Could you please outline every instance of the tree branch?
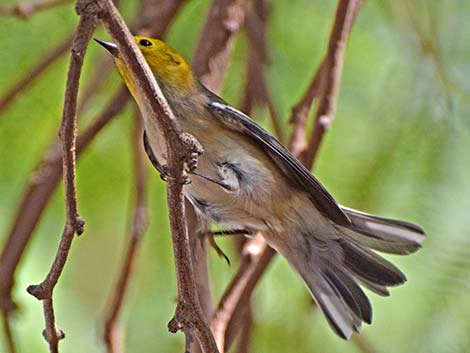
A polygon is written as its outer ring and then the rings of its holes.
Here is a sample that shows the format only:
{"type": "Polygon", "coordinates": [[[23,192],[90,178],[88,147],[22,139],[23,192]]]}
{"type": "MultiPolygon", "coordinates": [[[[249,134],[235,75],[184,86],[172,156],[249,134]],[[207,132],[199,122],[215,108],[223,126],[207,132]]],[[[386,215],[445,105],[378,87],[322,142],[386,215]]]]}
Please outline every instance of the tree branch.
{"type": "Polygon", "coordinates": [[[182,329],[187,336],[195,335],[201,346],[203,352],[217,352],[217,348],[209,328],[206,323],[197,297],[192,262],[192,255],[189,243],[184,211],[184,198],[182,193],[184,172],[185,167],[195,153],[199,152],[197,141],[183,134],[177,124],[174,116],[153,75],[111,0],[102,0],[97,2],[101,8],[100,17],[115,43],[119,46],[122,57],[140,88],[146,105],[150,110],[150,123],[156,124],[163,133],[167,146],[169,173],[170,177],[167,188],[169,215],[178,284],[178,301],[175,314],[169,325],[169,329],[172,333],[182,329]]]}
{"type": "MultiPolygon", "coordinates": [[[[2,273],[2,281],[0,281],[0,309],[5,313],[14,310],[16,306],[11,297],[11,293],[14,283],[14,275],[19,262],[35,228],[52,194],[60,180],[62,168],[60,146],[56,141],[48,151],[42,162],[33,175],[18,209],[16,217],[0,257],[0,273],[2,273]]],[[[80,155],[102,129],[108,123],[124,108],[129,98],[126,88],[121,88],[110,101],[103,111],[91,126],[80,135],[77,140],[77,154],[80,155]]]]}
{"type": "MultiPolygon", "coordinates": [[[[234,317],[235,312],[246,305],[257,283],[276,253],[266,245],[261,235],[257,235],[246,244],[239,269],[226,290],[220,301],[211,323],[211,327],[213,331],[219,348],[222,353],[228,349],[230,345],[227,334],[234,317]]],[[[303,98],[297,105],[309,110],[307,102],[313,103],[313,98],[317,93],[321,100],[328,100],[330,117],[333,117],[337,93],[341,75],[340,75],[347,35],[351,30],[353,20],[357,14],[360,7],[360,0],[339,0],[333,27],[330,37],[326,63],[321,65],[325,69],[319,69],[304,97],[308,95],[311,99],[303,98]],[[336,82],[325,82],[323,87],[315,88],[321,84],[320,71],[325,80],[336,80],[336,82]],[[307,92],[313,90],[315,94],[307,92]]],[[[291,147],[302,144],[305,137],[305,126],[306,119],[295,119],[294,134],[291,139],[291,147]]],[[[326,131],[322,129],[312,136],[311,144],[319,145],[326,131]]],[[[317,147],[314,151],[310,151],[309,160],[303,160],[306,166],[311,167],[318,151],[317,147]]],[[[316,114],[315,122],[321,118],[324,114],[316,114]]]]}
{"type": "Polygon", "coordinates": [[[228,338],[229,327],[234,321],[233,319],[236,313],[244,308],[251,298],[251,293],[270,262],[275,253],[272,249],[268,247],[261,234],[258,234],[246,243],[243,250],[239,269],[235,275],[221,299],[211,322],[211,327],[218,346],[221,353],[228,350],[237,333],[232,330],[232,336],[228,338]]]}
{"type": "Polygon", "coordinates": [[[200,79],[203,84],[215,92],[219,92],[223,78],[223,74],[228,64],[232,49],[235,36],[244,20],[246,3],[246,0],[214,0],[210,9],[203,29],[197,47],[193,62],[193,67],[196,74],[200,79]]]}
{"type": "Polygon", "coordinates": [[[268,13],[264,0],[256,0],[252,5],[248,7],[245,20],[245,27],[249,45],[247,75],[246,74],[245,94],[241,106],[241,110],[247,113],[251,112],[253,105],[256,104],[264,105],[268,108],[274,133],[280,142],[284,142],[284,134],[278,113],[271,96],[266,80],[265,73],[268,59],[266,33],[266,29],[268,13]]]}
{"type": "Polygon", "coordinates": [[[74,0],[41,0],[43,1],[31,2],[19,2],[18,4],[7,6],[0,6],[0,16],[17,16],[25,20],[30,18],[34,13],[53,7],[69,3],[70,3],[74,0]]]}
{"type": "Polygon", "coordinates": [[[253,319],[252,302],[249,302],[246,308],[242,311],[240,320],[239,318],[240,327],[237,328],[234,324],[234,329],[240,332],[237,345],[237,353],[248,353],[250,350],[250,345],[253,328],[253,319]]]}
{"type": "Polygon", "coordinates": [[[165,34],[170,25],[181,8],[187,2],[184,0],[142,0],[141,3],[138,19],[137,26],[141,35],[162,38],[165,34]]]}
{"type": "Polygon", "coordinates": [[[20,93],[26,89],[34,80],[59,58],[69,50],[72,41],[73,35],[70,35],[64,40],[58,46],[54,48],[42,58],[40,59],[38,63],[34,66],[22,77],[7,90],[0,99],[0,113],[1,115],[20,93]]]}
{"type": "Polygon", "coordinates": [[[112,303],[106,316],[105,325],[104,339],[109,353],[113,353],[124,352],[120,344],[120,331],[118,325],[118,320],[130,282],[131,276],[134,269],[137,258],[140,241],[148,226],[148,214],[146,203],[147,181],[146,182],[145,167],[146,161],[142,143],[143,129],[143,122],[139,113],[134,117],[135,125],[135,129],[132,139],[135,179],[134,183],[135,187],[132,191],[132,195],[135,195],[135,206],[133,212],[133,217],[129,245],[126,252],[118,280],[115,287],[112,292],[112,296],[110,302],[112,303]]]}
{"type": "Polygon", "coordinates": [[[290,151],[301,159],[302,161],[304,158],[303,154],[307,147],[307,143],[305,134],[305,130],[308,119],[308,116],[313,104],[315,98],[318,98],[323,90],[323,74],[325,66],[323,61],[318,68],[313,77],[309,86],[301,99],[292,109],[292,113],[290,121],[293,126],[290,143],[290,151]]]}
{"type": "Polygon", "coordinates": [[[80,75],[87,46],[96,26],[96,13],[89,12],[81,16],[72,45],[65,97],[61,129],[59,135],[62,141],[63,168],[66,208],[66,222],[57,253],[52,266],[45,279],[39,285],[32,285],[28,287],[28,292],[43,302],[44,313],[46,321],[45,337],[48,343],[51,352],[58,352],[58,342],[62,337],[58,333],[55,323],[52,298],[53,290],[64,268],[73,239],[75,234],[79,235],[83,233],[84,222],[80,219],[77,208],[75,176],[76,120],[76,110],[80,75]]]}
{"type": "Polygon", "coordinates": [[[9,318],[10,313],[8,312],[1,312],[2,320],[2,327],[4,335],[6,347],[8,353],[15,353],[17,352],[15,343],[11,329],[9,318]]]}
{"type": "Polygon", "coordinates": [[[341,0],[338,4],[334,23],[325,60],[324,77],[324,90],[319,100],[318,107],[315,117],[314,127],[308,148],[305,154],[305,161],[306,165],[312,165],[322,142],[324,134],[328,130],[332,123],[334,118],[336,108],[336,104],[341,78],[342,68],[346,43],[353,24],[361,5],[360,0],[341,0]]]}

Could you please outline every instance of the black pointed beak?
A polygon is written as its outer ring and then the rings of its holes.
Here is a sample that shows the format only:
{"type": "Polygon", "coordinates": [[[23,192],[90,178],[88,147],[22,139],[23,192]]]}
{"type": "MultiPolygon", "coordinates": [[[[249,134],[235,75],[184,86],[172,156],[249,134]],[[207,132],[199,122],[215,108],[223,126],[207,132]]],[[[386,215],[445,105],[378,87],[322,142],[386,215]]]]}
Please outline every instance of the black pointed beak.
{"type": "Polygon", "coordinates": [[[101,45],[114,56],[117,56],[119,52],[118,48],[116,44],[107,42],[99,39],[94,38],[95,41],[101,45]]]}

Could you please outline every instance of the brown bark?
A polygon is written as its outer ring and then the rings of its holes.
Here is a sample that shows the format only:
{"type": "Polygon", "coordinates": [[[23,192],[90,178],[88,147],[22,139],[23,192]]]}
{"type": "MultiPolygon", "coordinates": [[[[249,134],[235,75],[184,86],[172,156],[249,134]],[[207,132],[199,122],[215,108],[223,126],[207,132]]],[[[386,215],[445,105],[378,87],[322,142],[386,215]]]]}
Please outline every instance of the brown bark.
{"type": "Polygon", "coordinates": [[[317,112],[316,113],[314,127],[310,141],[305,154],[305,161],[306,165],[312,165],[317,154],[325,133],[331,125],[334,118],[336,107],[336,102],[339,90],[345,49],[348,37],[355,19],[360,8],[360,0],[345,0],[339,1],[336,13],[335,20],[329,43],[326,57],[324,63],[323,91],[319,99],[317,112]]]}
{"type": "Polygon", "coordinates": [[[241,106],[241,110],[248,114],[252,109],[255,104],[266,106],[270,114],[271,122],[275,135],[279,141],[284,142],[284,133],[279,115],[273,101],[267,82],[265,75],[268,62],[266,31],[266,27],[268,18],[268,13],[264,0],[255,0],[252,5],[247,9],[245,21],[245,27],[249,45],[248,58],[248,63],[245,88],[245,94],[241,106]]]}
{"type": "Polygon", "coordinates": [[[214,0],[211,7],[199,40],[193,62],[193,68],[196,74],[204,85],[215,92],[219,92],[223,78],[223,74],[228,64],[233,47],[235,36],[244,20],[246,3],[246,0],[214,0]]]}
{"type": "Polygon", "coordinates": [[[20,2],[14,5],[0,6],[0,16],[17,16],[23,19],[27,19],[37,12],[43,10],[53,7],[73,2],[73,0],[41,0],[43,1],[27,2],[20,2]]]}
{"type": "Polygon", "coordinates": [[[9,317],[10,313],[6,312],[2,312],[1,314],[2,320],[2,328],[4,336],[5,344],[7,351],[7,353],[15,353],[17,352],[15,342],[11,328],[10,323],[9,317]]]}
{"type": "Polygon", "coordinates": [[[105,325],[104,339],[109,353],[118,353],[123,352],[121,345],[122,339],[120,329],[118,325],[118,319],[130,284],[130,280],[136,264],[140,242],[142,237],[146,230],[148,225],[148,216],[146,196],[147,190],[147,182],[145,172],[145,168],[146,160],[142,142],[143,130],[143,122],[139,113],[134,117],[135,125],[134,133],[132,137],[132,143],[135,179],[132,193],[135,197],[129,244],[126,250],[120,274],[115,287],[112,292],[110,300],[111,305],[106,316],[105,325]]]}
{"type": "Polygon", "coordinates": [[[66,210],[66,222],[57,253],[51,268],[45,279],[39,285],[32,285],[28,287],[28,292],[43,302],[44,315],[46,323],[45,338],[48,342],[51,353],[58,352],[58,343],[62,336],[58,332],[55,322],[52,295],[55,287],[65,265],[73,239],[75,234],[79,235],[83,233],[84,222],[79,217],[77,206],[75,178],[75,155],[77,127],[76,115],[79,81],[86,49],[96,26],[96,13],[89,12],[81,16],[72,45],[68,76],[67,81],[61,129],[59,134],[62,142],[62,152],[66,210]]]}

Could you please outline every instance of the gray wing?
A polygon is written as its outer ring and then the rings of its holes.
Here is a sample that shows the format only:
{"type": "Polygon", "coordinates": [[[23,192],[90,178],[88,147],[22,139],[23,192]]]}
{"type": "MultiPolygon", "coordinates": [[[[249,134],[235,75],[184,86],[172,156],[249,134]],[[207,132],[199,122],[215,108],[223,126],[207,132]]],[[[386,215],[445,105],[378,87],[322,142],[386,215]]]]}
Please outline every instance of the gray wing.
{"type": "Polygon", "coordinates": [[[267,132],[246,115],[226,104],[217,95],[210,94],[214,101],[207,104],[207,108],[226,126],[232,130],[242,132],[248,136],[263,149],[286,176],[290,180],[297,186],[307,193],[309,197],[321,212],[326,216],[339,225],[346,226],[352,224],[347,216],[341,209],[334,199],[315,177],[276,139],[267,132]]]}

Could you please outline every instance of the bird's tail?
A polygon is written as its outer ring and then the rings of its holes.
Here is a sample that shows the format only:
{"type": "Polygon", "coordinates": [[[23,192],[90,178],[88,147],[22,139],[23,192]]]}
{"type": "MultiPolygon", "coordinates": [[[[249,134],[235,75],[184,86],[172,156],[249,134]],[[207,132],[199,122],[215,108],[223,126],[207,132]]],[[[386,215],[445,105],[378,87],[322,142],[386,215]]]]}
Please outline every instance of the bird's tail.
{"type": "Polygon", "coordinates": [[[387,287],[399,285],[406,281],[406,277],[397,267],[387,260],[376,254],[373,250],[377,250],[381,252],[404,255],[414,252],[419,249],[424,238],[424,233],[421,228],[411,223],[378,217],[343,207],[343,211],[348,215],[352,224],[348,227],[336,227],[337,236],[333,238],[329,237],[326,242],[323,237],[308,234],[302,235],[302,255],[288,252],[283,254],[302,276],[316,303],[324,314],[333,330],[342,338],[349,339],[353,331],[359,332],[362,322],[371,323],[372,317],[372,309],[368,298],[359,285],[360,284],[380,295],[385,296],[389,295],[387,287]]]}

